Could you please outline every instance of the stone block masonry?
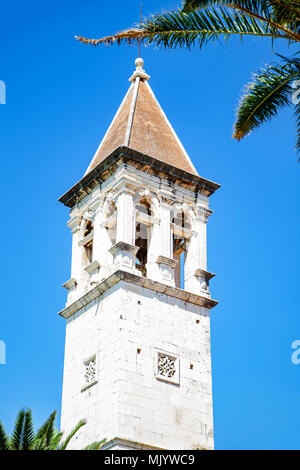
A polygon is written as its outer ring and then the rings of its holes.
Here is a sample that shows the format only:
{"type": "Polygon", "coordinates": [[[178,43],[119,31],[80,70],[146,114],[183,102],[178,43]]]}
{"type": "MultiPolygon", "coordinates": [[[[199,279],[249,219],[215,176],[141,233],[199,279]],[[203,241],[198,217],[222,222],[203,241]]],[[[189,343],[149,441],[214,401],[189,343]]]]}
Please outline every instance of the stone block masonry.
{"type": "Polygon", "coordinates": [[[67,432],[82,418],[87,418],[87,425],[81,429],[73,444],[78,450],[89,442],[105,438],[111,442],[112,448],[117,448],[120,440],[139,443],[150,447],[169,449],[191,449],[195,447],[213,448],[213,414],[212,410],[209,309],[126,282],[121,281],[67,320],[62,417],[62,430],[67,432]],[[163,376],[158,377],[158,355],[175,359],[177,381],[165,380],[163,376]],[[90,387],[86,386],[85,371],[86,360],[95,357],[97,380],[92,382],[90,387]]]}

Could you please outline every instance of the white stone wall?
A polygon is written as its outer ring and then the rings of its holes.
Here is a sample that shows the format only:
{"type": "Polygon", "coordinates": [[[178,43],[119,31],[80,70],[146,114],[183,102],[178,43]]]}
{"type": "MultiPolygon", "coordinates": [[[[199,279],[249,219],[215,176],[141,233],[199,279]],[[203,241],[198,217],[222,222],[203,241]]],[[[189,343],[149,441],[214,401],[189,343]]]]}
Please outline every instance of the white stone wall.
{"type": "Polygon", "coordinates": [[[121,281],[99,298],[80,310],[67,321],[61,429],[67,433],[82,417],[88,421],[71,444],[78,449],[95,440],[118,438],[164,449],[191,449],[195,447],[213,448],[213,422],[210,347],[210,329],[209,310],[139,286],[121,281]],[[180,364],[179,385],[158,380],[155,376],[155,365],[156,349],[178,356],[180,364]],[[82,392],[85,384],[83,362],[97,353],[98,382],[82,392]]]}

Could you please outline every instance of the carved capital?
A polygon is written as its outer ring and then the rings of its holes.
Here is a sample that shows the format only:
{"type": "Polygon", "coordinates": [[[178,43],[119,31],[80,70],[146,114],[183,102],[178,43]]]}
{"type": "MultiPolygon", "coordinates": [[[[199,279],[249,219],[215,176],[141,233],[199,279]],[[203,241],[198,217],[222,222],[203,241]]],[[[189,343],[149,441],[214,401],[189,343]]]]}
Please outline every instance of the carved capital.
{"type": "Polygon", "coordinates": [[[168,266],[172,268],[175,268],[178,262],[178,260],[174,260],[174,259],[163,256],[159,255],[161,256],[158,256],[157,261],[158,264],[163,264],[168,266]]]}
{"type": "Polygon", "coordinates": [[[113,190],[109,192],[106,197],[105,201],[107,204],[116,203],[116,192],[113,190]]]}
{"type": "Polygon", "coordinates": [[[214,212],[206,207],[196,204],[194,208],[194,209],[196,216],[197,219],[202,221],[206,223],[209,217],[209,216],[214,212]]]}
{"type": "Polygon", "coordinates": [[[166,192],[158,191],[157,196],[161,204],[169,205],[170,206],[174,203],[175,199],[174,195],[168,194],[164,193],[166,192]]]}
{"type": "Polygon", "coordinates": [[[198,277],[205,279],[207,281],[208,281],[212,278],[215,277],[215,274],[201,269],[197,269],[195,272],[195,276],[198,277]]]}
{"type": "Polygon", "coordinates": [[[99,271],[100,267],[101,267],[100,263],[96,260],[94,260],[94,261],[84,268],[86,272],[90,275],[95,271],[99,271]]]}
{"type": "Polygon", "coordinates": [[[102,196],[97,196],[92,202],[89,206],[89,210],[93,213],[93,220],[97,214],[101,211],[102,211],[104,202],[104,197],[102,196]]]}
{"type": "Polygon", "coordinates": [[[113,255],[121,251],[126,251],[134,255],[138,252],[139,248],[139,247],[132,245],[122,241],[119,241],[119,242],[112,246],[109,250],[109,252],[113,255]]]}
{"type": "Polygon", "coordinates": [[[80,228],[81,224],[81,215],[77,214],[73,216],[72,216],[70,220],[69,220],[67,224],[68,226],[71,230],[73,234],[77,232],[80,228]]]}
{"type": "Polygon", "coordinates": [[[136,194],[136,187],[133,185],[129,183],[122,183],[118,188],[116,196],[116,199],[118,199],[118,197],[124,194],[124,193],[133,196],[136,194]]]}
{"type": "Polygon", "coordinates": [[[77,286],[77,282],[76,279],[72,278],[66,282],[62,285],[62,287],[68,290],[69,290],[77,286]]]}

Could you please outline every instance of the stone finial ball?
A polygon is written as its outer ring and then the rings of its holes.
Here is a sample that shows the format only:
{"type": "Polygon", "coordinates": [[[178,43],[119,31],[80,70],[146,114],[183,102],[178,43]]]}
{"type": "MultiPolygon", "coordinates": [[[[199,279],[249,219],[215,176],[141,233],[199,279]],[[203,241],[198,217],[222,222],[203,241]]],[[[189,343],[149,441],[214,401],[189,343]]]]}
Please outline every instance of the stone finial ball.
{"type": "Polygon", "coordinates": [[[139,58],[136,59],[135,62],[136,67],[138,67],[142,68],[144,64],[144,60],[143,59],[139,57],[139,58]]]}

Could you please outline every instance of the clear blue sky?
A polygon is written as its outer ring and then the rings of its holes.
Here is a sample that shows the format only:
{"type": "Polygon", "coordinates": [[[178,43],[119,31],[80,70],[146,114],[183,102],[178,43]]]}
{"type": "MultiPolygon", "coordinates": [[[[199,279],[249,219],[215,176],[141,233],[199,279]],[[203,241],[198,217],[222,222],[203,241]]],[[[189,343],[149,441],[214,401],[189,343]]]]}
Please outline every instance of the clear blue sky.
{"type": "MultiPolygon", "coordinates": [[[[300,448],[300,367],[291,363],[291,342],[300,338],[299,295],[299,192],[300,165],[294,152],[295,128],[290,109],[240,143],[233,141],[231,135],[234,113],[242,87],[261,66],[276,59],[270,42],[248,39],[242,44],[237,40],[221,45],[217,43],[204,50],[170,52],[150,47],[142,49],[146,70],[151,76],[151,86],[201,175],[220,183],[223,187],[211,198],[211,208],[215,211],[208,224],[208,269],[218,274],[211,284],[212,295],[221,302],[212,312],[212,343],[215,444],[217,449],[300,448]]],[[[60,287],[70,276],[71,235],[66,225],[68,210],[56,200],[82,176],[127,89],[137,53],[136,47],[88,48],[75,41],[73,34],[99,37],[132,25],[139,17],[139,1],[63,0],[19,1],[1,5],[0,78],[7,84],[7,105],[0,105],[1,205],[1,301],[0,338],[7,344],[7,365],[0,365],[0,417],[9,430],[20,406],[32,407],[37,425],[54,409],[60,409],[64,349],[65,321],[56,314],[64,305],[67,293],[60,287]]],[[[176,0],[144,0],[144,14],[179,5],[176,0]]],[[[286,52],[284,46],[274,44],[274,51],[286,52]]]]}

